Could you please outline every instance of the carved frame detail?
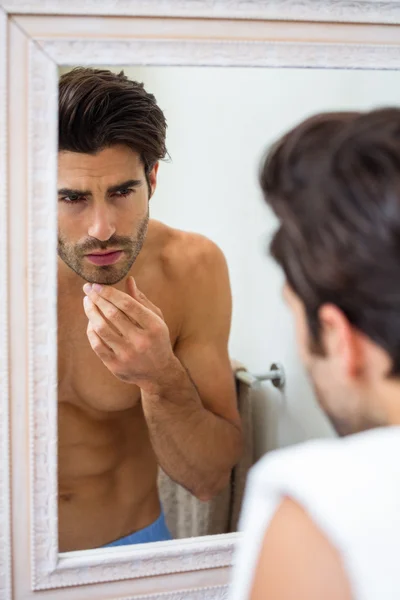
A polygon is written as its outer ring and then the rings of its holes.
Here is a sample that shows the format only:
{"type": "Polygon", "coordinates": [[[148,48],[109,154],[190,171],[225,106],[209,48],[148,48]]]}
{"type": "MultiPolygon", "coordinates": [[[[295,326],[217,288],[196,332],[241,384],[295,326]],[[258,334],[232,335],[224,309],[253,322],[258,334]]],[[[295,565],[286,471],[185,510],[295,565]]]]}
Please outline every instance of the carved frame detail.
{"type": "MultiPolygon", "coordinates": [[[[7,116],[7,78],[6,73],[7,19],[12,19],[23,30],[28,42],[28,166],[26,174],[29,186],[27,224],[28,228],[28,396],[30,479],[30,541],[31,591],[58,590],[83,585],[128,581],[137,584],[138,598],[153,600],[220,600],[227,597],[228,572],[238,534],[166,542],[137,547],[59,554],[57,535],[57,369],[56,258],[56,205],[54,195],[56,187],[57,111],[57,66],[76,64],[208,65],[229,66],[400,69],[400,32],[397,43],[370,43],[367,35],[363,41],[349,39],[328,43],[316,38],[300,42],[271,39],[251,39],[251,22],[247,39],[238,39],[233,31],[230,39],[161,38],[156,35],[139,38],[115,35],[105,41],[100,30],[87,35],[81,30],[70,30],[63,36],[31,33],[31,24],[40,14],[53,15],[54,23],[68,15],[144,16],[149,17],[171,16],[189,18],[277,20],[283,31],[287,20],[336,21],[366,23],[376,21],[396,25],[400,23],[400,1],[373,2],[327,1],[316,9],[314,1],[200,0],[68,0],[1,0],[4,10],[0,9],[0,262],[1,285],[0,290],[0,474],[0,600],[11,600],[10,476],[8,349],[8,284],[7,225],[9,208],[7,185],[7,140],[5,135],[7,116]],[[146,593],[150,588],[144,579],[186,572],[191,587],[179,584],[180,590],[166,592],[160,587],[153,593],[146,593]],[[205,574],[211,577],[205,585],[205,574]]],[[[130,600],[133,596],[120,596],[120,600],[130,600]]]]}
{"type": "Polygon", "coordinates": [[[82,1],[78,0],[17,0],[2,0],[5,11],[16,14],[99,15],[175,17],[229,19],[285,20],[296,21],[374,23],[400,23],[400,8],[398,0],[328,0],[317,3],[313,0],[86,0],[82,1]]]}
{"type": "Polygon", "coordinates": [[[1,276],[0,289],[0,453],[1,457],[0,464],[0,600],[11,600],[11,501],[10,478],[10,442],[9,379],[8,372],[9,368],[8,349],[8,246],[8,188],[7,184],[8,174],[7,145],[7,15],[0,7],[0,182],[2,182],[0,189],[0,272],[1,276]]]}

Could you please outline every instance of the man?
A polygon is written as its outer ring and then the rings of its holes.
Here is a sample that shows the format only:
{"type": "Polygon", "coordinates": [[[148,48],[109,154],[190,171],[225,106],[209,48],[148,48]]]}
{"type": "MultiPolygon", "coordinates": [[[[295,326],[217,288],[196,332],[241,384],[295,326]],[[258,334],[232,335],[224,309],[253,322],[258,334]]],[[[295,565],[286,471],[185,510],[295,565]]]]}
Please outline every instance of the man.
{"type": "Polygon", "coordinates": [[[59,335],[59,548],[63,551],[170,539],[157,492],[157,473],[159,464],[169,476],[204,502],[218,493],[229,483],[230,473],[241,453],[241,432],[233,377],[227,350],[231,310],[230,288],[225,260],[220,250],[205,237],[176,230],[149,219],[149,201],[156,188],[158,163],[166,154],[165,141],[166,123],[161,110],[142,85],[105,70],[78,68],[61,77],[59,89],[59,159],[58,174],[59,264],[58,313],[59,335]]]}
{"type": "Polygon", "coordinates": [[[284,296],[294,315],[301,357],[313,383],[320,404],[341,436],[350,434],[346,440],[315,441],[267,456],[252,470],[242,516],[243,539],[237,556],[231,599],[258,600],[387,600],[400,598],[400,334],[400,109],[383,109],[368,113],[343,113],[319,115],[306,121],[287,134],[271,151],[261,171],[261,184],[265,197],[281,222],[271,245],[272,255],[283,268],[286,278],[284,296]]]}

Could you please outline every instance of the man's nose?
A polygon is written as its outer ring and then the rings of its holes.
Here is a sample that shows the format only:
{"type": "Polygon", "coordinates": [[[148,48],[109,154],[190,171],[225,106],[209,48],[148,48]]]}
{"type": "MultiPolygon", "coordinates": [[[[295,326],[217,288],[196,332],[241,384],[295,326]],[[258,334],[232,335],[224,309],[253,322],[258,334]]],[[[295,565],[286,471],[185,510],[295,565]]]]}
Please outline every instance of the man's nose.
{"type": "Polygon", "coordinates": [[[104,205],[96,207],[93,212],[89,228],[88,229],[88,235],[93,238],[97,239],[100,241],[106,241],[114,234],[116,230],[112,213],[112,210],[104,204],[104,205]]]}

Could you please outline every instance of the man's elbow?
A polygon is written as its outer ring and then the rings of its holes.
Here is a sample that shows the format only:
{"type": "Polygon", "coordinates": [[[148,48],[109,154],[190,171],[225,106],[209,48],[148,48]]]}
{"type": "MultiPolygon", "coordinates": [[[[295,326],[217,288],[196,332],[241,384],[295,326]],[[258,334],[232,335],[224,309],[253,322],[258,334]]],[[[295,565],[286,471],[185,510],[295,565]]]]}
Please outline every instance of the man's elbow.
{"type": "Polygon", "coordinates": [[[232,470],[238,463],[243,453],[244,445],[243,435],[241,430],[239,427],[235,432],[235,438],[230,455],[229,464],[225,463],[223,470],[217,468],[218,472],[211,476],[207,482],[203,480],[200,485],[195,487],[197,488],[191,491],[200,501],[206,502],[211,500],[220,494],[230,485],[232,470]]]}
{"type": "Polygon", "coordinates": [[[208,484],[204,484],[200,486],[192,491],[196,498],[203,502],[207,502],[213,499],[221,493],[229,486],[231,478],[231,470],[227,473],[219,476],[219,478],[213,482],[209,482],[208,484]]]}

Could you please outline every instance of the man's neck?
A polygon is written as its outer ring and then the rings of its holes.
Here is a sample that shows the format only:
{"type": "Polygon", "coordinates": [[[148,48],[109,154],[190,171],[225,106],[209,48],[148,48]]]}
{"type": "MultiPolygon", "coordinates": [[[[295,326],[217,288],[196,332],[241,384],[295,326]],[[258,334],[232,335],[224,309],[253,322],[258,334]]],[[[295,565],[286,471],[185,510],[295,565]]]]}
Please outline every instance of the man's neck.
{"type": "Polygon", "coordinates": [[[397,378],[387,378],[379,385],[379,389],[374,402],[376,409],[382,414],[383,420],[385,425],[400,425],[400,380],[397,378]]]}
{"type": "Polygon", "coordinates": [[[398,386],[397,393],[395,397],[391,398],[389,402],[387,403],[388,425],[400,425],[400,386],[398,386]]]}

